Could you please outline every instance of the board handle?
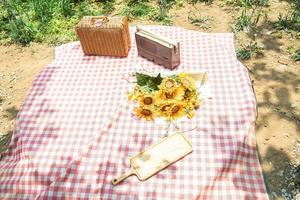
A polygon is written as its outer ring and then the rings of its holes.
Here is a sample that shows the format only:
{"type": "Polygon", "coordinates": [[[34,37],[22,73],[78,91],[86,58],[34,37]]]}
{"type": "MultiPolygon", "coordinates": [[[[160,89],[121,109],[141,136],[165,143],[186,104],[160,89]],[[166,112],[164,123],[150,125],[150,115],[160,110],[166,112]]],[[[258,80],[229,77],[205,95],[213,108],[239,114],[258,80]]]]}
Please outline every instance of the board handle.
{"type": "Polygon", "coordinates": [[[113,185],[116,185],[128,177],[134,174],[132,171],[130,171],[120,176],[113,179],[112,182],[113,185]]]}

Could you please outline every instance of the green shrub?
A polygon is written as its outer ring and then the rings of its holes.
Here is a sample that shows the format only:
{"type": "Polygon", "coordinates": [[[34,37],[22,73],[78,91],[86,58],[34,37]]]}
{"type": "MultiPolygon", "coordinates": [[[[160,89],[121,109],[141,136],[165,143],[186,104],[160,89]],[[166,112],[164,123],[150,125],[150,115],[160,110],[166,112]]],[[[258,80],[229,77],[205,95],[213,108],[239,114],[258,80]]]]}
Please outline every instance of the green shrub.
{"type": "Polygon", "coordinates": [[[175,5],[176,2],[171,0],[157,0],[157,3],[158,7],[152,8],[151,12],[149,13],[149,17],[151,20],[163,22],[162,23],[165,25],[172,25],[172,21],[170,16],[169,15],[169,11],[172,6],[175,5]]]}
{"type": "Polygon", "coordinates": [[[90,4],[87,3],[89,2],[84,1],[79,4],[78,5],[75,10],[76,15],[72,17],[78,17],[79,19],[83,17],[84,16],[91,16],[96,15],[95,11],[91,8],[90,4]]]}
{"type": "Polygon", "coordinates": [[[104,1],[103,2],[102,6],[103,12],[104,14],[108,14],[113,12],[115,8],[114,6],[115,4],[115,0],[106,0],[104,1]]]}
{"type": "Polygon", "coordinates": [[[6,11],[3,6],[3,4],[0,4],[1,15],[0,16],[0,37],[2,41],[10,40],[9,39],[9,35],[7,33],[9,32],[8,27],[9,21],[8,17],[8,13],[6,11]]]}
{"type": "MultiPolygon", "coordinates": [[[[52,19],[55,8],[57,6],[55,1],[53,0],[32,0],[31,2],[31,6],[29,3],[29,5],[34,12],[34,18],[42,23],[48,22],[52,19]]],[[[21,9],[18,9],[19,12],[21,12],[21,9]]],[[[23,4],[21,3],[17,4],[19,5],[23,4]]],[[[16,3],[15,5],[17,6],[16,3]]]]}
{"type": "Polygon", "coordinates": [[[29,23],[26,23],[22,17],[16,15],[14,8],[8,1],[4,0],[1,2],[3,3],[1,7],[4,10],[2,10],[0,18],[2,19],[1,27],[1,31],[3,36],[3,38],[5,38],[5,34],[10,37],[10,39],[14,42],[22,44],[26,44],[32,41],[34,37],[34,31],[29,23]]]}
{"type": "Polygon", "coordinates": [[[72,41],[76,39],[75,28],[76,23],[78,22],[79,18],[75,16],[72,17],[67,20],[60,20],[64,17],[61,14],[56,16],[46,25],[44,25],[48,27],[40,27],[41,31],[37,32],[35,39],[35,41],[40,42],[47,42],[45,43],[56,45],[68,42],[68,41],[72,41]]]}
{"type": "Polygon", "coordinates": [[[10,36],[13,41],[17,43],[24,44],[30,43],[34,39],[35,35],[35,33],[31,26],[30,25],[25,23],[22,19],[14,19],[16,20],[11,20],[9,24],[9,28],[10,36]]]}
{"type": "Polygon", "coordinates": [[[73,10],[72,5],[70,1],[71,0],[60,0],[59,3],[60,8],[62,13],[65,17],[70,16],[72,16],[74,11],[73,10]]]}
{"type": "Polygon", "coordinates": [[[141,17],[146,16],[151,12],[151,9],[147,2],[149,1],[140,1],[142,0],[135,1],[131,0],[127,2],[123,8],[121,14],[127,16],[129,20],[131,20],[137,17],[141,17]]]}
{"type": "Polygon", "coordinates": [[[167,0],[157,0],[157,3],[159,7],[159,19],[162,20],[166,17],[168,16],[168,12],[171,6],[170,3],[169,4],[167,0]]]}

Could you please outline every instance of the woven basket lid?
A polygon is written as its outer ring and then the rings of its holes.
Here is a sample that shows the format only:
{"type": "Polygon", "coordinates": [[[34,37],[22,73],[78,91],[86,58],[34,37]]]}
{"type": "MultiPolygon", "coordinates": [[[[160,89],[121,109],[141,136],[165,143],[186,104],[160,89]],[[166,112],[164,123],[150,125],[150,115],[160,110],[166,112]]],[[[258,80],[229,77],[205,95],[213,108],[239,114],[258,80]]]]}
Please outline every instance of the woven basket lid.
{"type": "Polygon", "coordinates": [[[101,29],[110,28],[122,28],[124,24],[125,23],[127,22],[127,18],[123,16],[116,16],[112,17],[102,16],[84,16],[77,25],[76,28],[97,28],[101,29]]]}

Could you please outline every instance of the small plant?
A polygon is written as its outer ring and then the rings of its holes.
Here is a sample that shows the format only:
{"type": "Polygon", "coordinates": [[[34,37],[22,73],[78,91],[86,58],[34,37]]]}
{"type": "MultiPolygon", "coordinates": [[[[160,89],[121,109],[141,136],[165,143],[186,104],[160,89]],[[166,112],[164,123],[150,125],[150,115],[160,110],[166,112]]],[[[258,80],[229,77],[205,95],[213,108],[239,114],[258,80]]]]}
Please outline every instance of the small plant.
{"type": "Polygon", "coordinates": [[[298,48],[292,55],[291,57],[293,61],[297,62],[300,61],[300,48],[298,48]]]}
{"type": "Polygon", "coordinates": [[[173,23],[170,16],[169,15],[169,11],[172,6],[175,5],[176,2],[172,0],[157,0],[157,3],[158,7],[152,9],[148,16],[149,16],[150,19],[155,21],[159,21],[163,23],[163,25],[172,25],[173,23]]]}
{"type": "Polygon", "coordinates": [[[169,17],[168,13],[169,7],[167,6],[167,2],[164,0],[157,0],[158,7],[153,8],[149,14],[149,18],[155,21],[160,21],[164,20],[167,17],[169,17]]]}
{"type": "Polygon", "coordinates": [[[242,60],[246,60],[250,59],[253,55],[259,56],[257,55],[262,55],[262,50],[263,48],[255,41],[251,41],[250,44],[247,45],[241,48],[238,48],[237,50],[237,54],[238,58],[240,58],[242,60]]]}
{"type": "Polygon", "coordinates": [[[239,31],[244,30],[242,31],[248,32],[256,26],[262,16],[266,15],[266,11],[264,7],[268,6],[268,0],[232,0],[234,1],[229,1],[226,3],[231,4],[242,8],[242,10],[241,14],[235,21],[232,27],[234,31],[239,31]]]}
{"type": "Polygon", "coordinates": [[[290,3],[290,7],[287,13],[283,14],[284,13],[280,13],[278,17],[278,21],[275,23],[275,27],[280,30],[289,30],[296,31],[300,36],[300,1],[298,0],[291,0],[290,3]]]}
{"type": "Polygon", "coordinates": [[[188,17],[188,20],[193,24],[200,27],[200,28],[204,29],[208,29],[212,26],[210,26],[210,22],[212,19],[211,17],[207,16],[196,16],[196,14],[194,13],[190,13],[188,17]]]}
{"type": "Polygon", "coordinates": [[[236,31],[241,31],[243,30],[245,32],[249,32],[250,30],[251,24],[252,26],[251,19],[248,15],[247,15],[245,11],[242,11],[242,14],[236,19],[234,24],[233,26],[233,30],[236,31]]]}
{"type": "Polygon", "coordinates": [[[162,20],[168,16],[168,12],[171,6],[170,5],[167,0],[157,0],[157,3],[159,7],[159,16],[157,16],[161,19],[159,20],[162,20]]]}
{"type": "Polygon", "coordinates": [[[242,60],[247,60],[251,58],[251,50],[248,48],[244,47],[242,48],[238,48],[237,50],[237,54],[238,58],[240,58],[242,60]]]}

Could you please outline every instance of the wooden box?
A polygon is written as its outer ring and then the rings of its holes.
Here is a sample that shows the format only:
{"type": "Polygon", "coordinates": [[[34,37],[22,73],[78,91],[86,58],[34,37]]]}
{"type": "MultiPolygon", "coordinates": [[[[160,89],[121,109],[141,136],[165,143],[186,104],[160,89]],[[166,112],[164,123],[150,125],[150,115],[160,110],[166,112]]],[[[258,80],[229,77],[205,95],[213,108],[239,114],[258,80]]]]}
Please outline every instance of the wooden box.
{"type": "Polygon", "coordinates": [[[137,30],[135,34],[136,44],[137,42],[138,55],[139,55],[152,61],[157,64],[161,65],[169,69],[173,69],[177,67],[180,63],[180,46],[179,42],[173,41],[168,38],[165,37],[144,29],[137,27],[137,30]]]}

